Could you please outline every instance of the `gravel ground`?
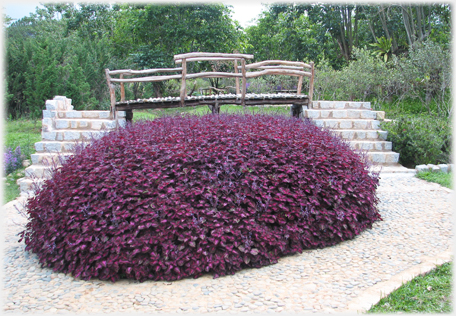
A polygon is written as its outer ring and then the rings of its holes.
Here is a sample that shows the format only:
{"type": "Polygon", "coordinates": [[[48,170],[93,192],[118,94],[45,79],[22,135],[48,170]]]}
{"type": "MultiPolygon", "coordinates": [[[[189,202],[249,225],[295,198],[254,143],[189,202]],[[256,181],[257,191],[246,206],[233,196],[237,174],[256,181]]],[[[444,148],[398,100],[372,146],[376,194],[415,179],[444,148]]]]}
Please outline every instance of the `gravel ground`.
{"type": "Polygon", "coordinates": [[[367,291],[394,278],[427,260],[445,252],[451,251],[452,227],[452,191],[435,184],[416,179],[412,173],[383,173],[378,190],[379,208],[383,221],[374,223],[373,228],[364,232],[356,238],[325,249],[310,250],[280,259],[277,264],[257,269],[246,269],[233,275],[213,279],[210,274],[196,279],[187,279],[171,282],[148,281],[141,283],[135,281],[123,280],[113,283],[99,280],[83,281],[47,268],[41,268],[36,255],[24,251],[24,242],[18,243],[17,233],[21,231],[26,221],[14,208],[18,201],[8,203],[2,208],[5,219],[3,310],[7,313],[54,313],[59,312],[88,313],[138,312],[161,313],[236,313],[244,312],[275,313],[280,312],[295,313],[316,312],[335,313],[351,311],[349,306],[367,291]]]}

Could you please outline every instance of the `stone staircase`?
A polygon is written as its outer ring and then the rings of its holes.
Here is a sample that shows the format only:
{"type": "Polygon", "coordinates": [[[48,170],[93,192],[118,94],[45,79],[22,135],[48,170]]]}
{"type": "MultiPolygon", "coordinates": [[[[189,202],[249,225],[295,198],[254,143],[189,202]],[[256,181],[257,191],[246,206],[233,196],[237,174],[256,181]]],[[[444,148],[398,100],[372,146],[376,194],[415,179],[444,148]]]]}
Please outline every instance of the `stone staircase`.
{"type": "Polygon", "coordinates": [[[35,143],[36,153],[31,155],[31,159],[32,165],[25,169],[25,177],[17,180],[22,195],[27,195],[33,188],[33,183],[38,184],[51,175],[51,168],[60,166],[66,157],[70,156],[76,144],[85,145],[89,144],[93,138],[98,138],[120,126],[125,125],[125,112],[117,112],[117,120],[110,119],[110,111],[74,111],[71,103],[71,99],[61,96],[57,96],[52,100],[46,101],[46,108],[43,112],[42,129],[42,141],[35,143]]]}
{"type": "Polygon", "coordinates": [[[370,102],[325,101],[313,101],[311,109],[304,110],[304,116],[313,120],[318,126],[330,128],[337,134],[349,142],[354,150],[367,150],[368,159],[382,166],[395,167],[402,167],[398,164],[399,154],[392,151],[392,143],[385,140],[388,132],[380,130],[380,121],[385,120],[385,113],[382,111],[372,111],[370,102]]]}
{"type": "MultiPolygon", "coordinates": [[[[25,177],[17,181],[23,196],[31,193],[33,183],[39,183],[50,176],[50,168],[59,166],[72,152],[75,144],[87,145],[93,138],[97,138],[120,126],[125,126],[125,112],[117,112],[117,120],[110,119],[110,111],[74,111],[70,100],[62,96],[57,96],[52,100],[46,101],[46,108],[43,112],[42,129],[42,141],[35,144],[36,153],[31,155],[32,165],[25,169],[25,177]]],[[[392,147],[391,142],[386,141],[387,132],[380,130],[380,121],[385,119],[385,113],[381,111],[372,111],[369,102],[321,101],[313,101],[312,108],[304,110],[304,116],[313,120],[318,126],[327,127],[331,129],[349,142],[355,150],[366,150],[369,159],[382,167],[392,167],[403,168],[398,172],[404,172],[403,167],[398,164],[399,154],[391,151],[392,147]]]]}

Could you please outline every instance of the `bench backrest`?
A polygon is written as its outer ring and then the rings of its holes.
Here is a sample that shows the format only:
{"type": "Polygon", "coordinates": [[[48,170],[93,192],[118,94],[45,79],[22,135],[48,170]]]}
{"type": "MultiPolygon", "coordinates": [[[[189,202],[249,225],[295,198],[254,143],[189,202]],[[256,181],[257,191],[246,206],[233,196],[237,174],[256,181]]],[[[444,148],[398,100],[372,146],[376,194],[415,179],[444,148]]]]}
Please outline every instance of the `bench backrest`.
{"type": "Polygon", "coordinates": [[[297,95],[301,94],[303,78],[305,76],[310,78],[309,85],[309,102],[312,102],[314,74],[314,62],[309,63],[275,60],[268,60],[250,64],[246,64],[246,59],[251,59],[255,56],[247,54],[235,54],[194,52],[174,56],[174,62],[182,67],[172,68],[165,68],[142,70],[133,70],[129,69],[121,70],[112,70],[106,69],[106,76],[110,90],[111,104],[111,110],[114,111],[116,100],[113,83],[120,83],[121,89],[121,102],[125,101],[125,94],[124,83],[133,82],[154,82],[175,79],[181,79],[180,96],[180,101],[182,106],[184,105],[187,92],[186,79],[203,78],[235,78],[236,86],[236,93],[241,95],[241,103],[244,104],[245,99],[247,79],[265,75],[282,75],[295,76],[299,77],[297,89],[297,95]],[[212,72],[188,73],[188,63],[198,61],[232,61],[234,64],[234,72],[212,72]],[[124,77],[128,76],[150,74],[163,73],[164,72],[174,72],[178,74],[128,78],[124,77]],[[119,75],[119,78],[112,78],[111,75],[119,75]],[[239,79],[242,79],[242,88],[241,90],[239,79]]]}

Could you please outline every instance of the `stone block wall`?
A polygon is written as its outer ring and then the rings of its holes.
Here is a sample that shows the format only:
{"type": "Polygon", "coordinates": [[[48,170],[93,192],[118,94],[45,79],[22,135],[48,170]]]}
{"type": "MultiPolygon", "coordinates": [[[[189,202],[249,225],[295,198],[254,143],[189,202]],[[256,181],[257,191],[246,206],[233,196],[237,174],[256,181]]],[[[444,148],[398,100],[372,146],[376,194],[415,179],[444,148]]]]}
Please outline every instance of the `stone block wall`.
{"type": "Polygon", "coordinates": [[[118,112],[115,120],[111,119],[110,111],[76,111],[71,103],[71,100],[63,96],[57,96],[52,100],[47,100],[43,111],[42,128],[42,140],[35,144],[36,153],[31,155],[32,164],[25,169],[25,178],[22,178],[17,181],[23,194],[29,194],[33,183],[38,183],[49,176],[50,165],[59,165],[71,154],[75,143],[88,143],[94,138],[98,138],[111,131],[126,125],[125,112],[118,112]]]}

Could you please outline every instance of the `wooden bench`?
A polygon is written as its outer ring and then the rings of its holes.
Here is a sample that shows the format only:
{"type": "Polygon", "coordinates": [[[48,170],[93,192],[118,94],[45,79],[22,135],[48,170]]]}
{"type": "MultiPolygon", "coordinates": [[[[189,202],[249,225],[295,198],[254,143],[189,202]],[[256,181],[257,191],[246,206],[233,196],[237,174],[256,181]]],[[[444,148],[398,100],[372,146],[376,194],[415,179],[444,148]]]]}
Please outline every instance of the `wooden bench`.
{"type": "Polygon", "coordinates": [[[150,109],[183,107],[201,105],[208,105],[214,113],[219,113],[220,106],[226,104],[234,104],[246,106],[273,104],[292,104],[292,115],[297,117],[301,116],[303,106],[309,106],[312,101],[314,74],[314,62],[308,63],[277,60],[268,60],[250,64],[246,64],[246,59],[252,59],[254,55],[244,54],[205,53],[196,52],[192,53],[174,55],[174,62],[182,67],[139,70],[126,69],[122,70],[105,70],[110,93],[111,105],[111,114],[114,119],[116,111],[126,111],[127,121],[131,121],[134,109],[150,109]],[[142,82],[157,82],[175,79],[181,80],[180,97],[155,98],[132,100],[125,100],[125,83],[142,82]],[[297,89],[295,93],[247,94],[247,79],[266,75],[284,75],[298,77],[297,89]],[[187,79],[195,79],[197,78],[235,78],[236,94],[220,94],[204,96],[187,96],[187,79]],[[188,73],[188,62],[208,61],[212,62],[217,61],[234,62],[234,72],[210,72],[188,73]],[[301,94],[303,82],[303,77],[309,77],[309,91],[308,95],[301,94]],[[115,84],[120,84],[120,101],[116,101],[115,84]],[[170,72],[176,74],[157,75],[170,72]],[[135,75],[139,77],[128,78],[135,75]],[[112,77],[118,75],[118,78],[112,77]]]}

